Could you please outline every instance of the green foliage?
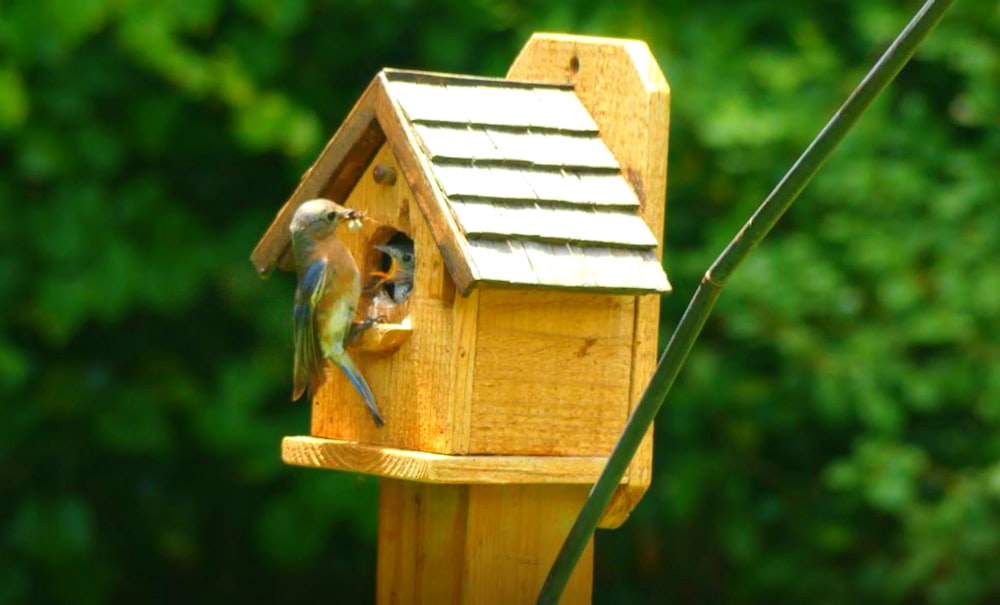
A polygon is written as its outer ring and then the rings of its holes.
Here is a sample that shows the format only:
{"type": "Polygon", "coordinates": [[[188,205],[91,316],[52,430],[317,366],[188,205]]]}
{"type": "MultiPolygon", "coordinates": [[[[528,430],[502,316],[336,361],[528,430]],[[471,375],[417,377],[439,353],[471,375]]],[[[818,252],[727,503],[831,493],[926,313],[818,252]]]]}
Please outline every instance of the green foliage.
{"type": "MultiPolygon", "coordinates": [[[[673,101],[666,264],[678,292],[663,304],[663,333],[668,334],[705,268],[916,7],[913,3],[615,2],[520,3],[509,0],[274,3],[253,0],[165,3],[13,0],[0,15],[0,343],[0,602],[137,602],[303,600],[336,593],[345,602],[371,601],[373,592],[375,481],[282,467],[277,456],[280,436],[307,431],[307,409],[287,403],[290,378],[289,277],[260,283],[245,259],[263,228],[377,69],[390,66],[501,75],[531,30],[557,30],[648,39],[672,83],[673,101]]],[[[1000,16],[993,1],[967,0],[959,3],[882,101],[878,102],[775,232],[736,275],[660,416],[654,487],[624,529],[598,534],[596,602],[856,602],[959,603],[992,600],[1000,594],[1000,370],[1000,264],[1000,180],[1000,16]]]]}

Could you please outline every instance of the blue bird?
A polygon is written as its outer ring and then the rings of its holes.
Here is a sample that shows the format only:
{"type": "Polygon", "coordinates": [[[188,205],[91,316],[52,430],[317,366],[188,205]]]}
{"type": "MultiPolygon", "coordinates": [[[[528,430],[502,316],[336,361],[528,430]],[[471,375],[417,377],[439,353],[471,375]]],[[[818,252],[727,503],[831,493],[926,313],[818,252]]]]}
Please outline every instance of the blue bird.
{"type": "Polygon", "coordinates": [[[315,393],[324,379],[324,359],[329,360],[342,370],[364,401],[376,425],[380,428],[384,423],[371,389],[344,347],[353,336],[352,322],[361,292],[360,272],[347,247],[336,236],[337,227],[344,223],[350,229],[360,228],[363,212],[346,208],[326,199],[316,199],[302,203],[293,215],[290,228],[296,268],[299,278],[294,307],[294,384],[292,400],[298,400],[306,390],[315,393]]]}

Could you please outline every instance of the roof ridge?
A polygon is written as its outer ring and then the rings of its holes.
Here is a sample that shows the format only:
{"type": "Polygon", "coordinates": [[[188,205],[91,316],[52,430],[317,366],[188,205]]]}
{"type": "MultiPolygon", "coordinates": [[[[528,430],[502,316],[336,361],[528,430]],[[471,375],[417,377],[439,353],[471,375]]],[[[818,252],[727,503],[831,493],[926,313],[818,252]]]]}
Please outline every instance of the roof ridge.
{"type": "Polygon", "coordinates": [[[490,86],[510,88],[538,88],[574,91],[574,84],[568,84],[539,81],[519,80],[442,72],[400,69],[396,68],[384,68],[381,72],[389,82],[403,82],[424,83],[433,85],[450,84],[476,86],[490,86]]]}
{"type": "Polygon", "coordinates": [[[427,153],[434,165],[493,168],[529,169],[537,173],[553,174],[558,176],[567,173],[578,175],[621,176],[621,169],[617,166],[609,166],[542,163],[529,160],[506,158],[471,158],[446,155],[434,155],[427,153]]]}
{"type": "Polygon", "coordinates": [[[433,127],[449,128],[456,130],[462,130],[472,127],[513,134],[556,134],[584,139],[600,139],[600,132],[596,129],[569,128],[561,126],[527,125],[496,124],[485,122],[461,122],[439,118],[418,118],[409,120],[411,124],[433,127]]]}

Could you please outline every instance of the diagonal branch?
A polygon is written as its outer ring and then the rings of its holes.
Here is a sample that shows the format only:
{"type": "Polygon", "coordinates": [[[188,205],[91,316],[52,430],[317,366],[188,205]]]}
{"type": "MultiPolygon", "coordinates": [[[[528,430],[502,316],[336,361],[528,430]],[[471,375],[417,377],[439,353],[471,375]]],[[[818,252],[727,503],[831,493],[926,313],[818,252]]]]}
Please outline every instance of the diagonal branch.
{"type": "Polygon", "coordinates": [[[665,399],[724,286],[732,274],[773,227],[795,200],[858,119],[910,59],[923,40],[941,19],[955,0],[928,0],[879,59],[862,81],[798,159],[705,274],[673,334],[658,364],[655,374],[630,418],[603,471],[569,533],[542,588],[537,602],[541,605],[558,603],[570,576],[624,472],[665,399]]]}

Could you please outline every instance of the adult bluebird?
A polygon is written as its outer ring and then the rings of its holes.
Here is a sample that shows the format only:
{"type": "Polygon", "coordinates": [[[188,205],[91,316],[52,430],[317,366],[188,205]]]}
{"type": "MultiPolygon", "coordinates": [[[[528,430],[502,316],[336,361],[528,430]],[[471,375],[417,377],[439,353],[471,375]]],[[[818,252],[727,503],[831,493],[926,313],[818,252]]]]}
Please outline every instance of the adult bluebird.
{"type": "Polygon", "coordinates": [[[328,359],[342,370],[365,402],[376,425],[381,427],[383,422],[372,391],[345,349],[345,345],[352,333],[352,322],[361,292],[360,272],[345,244],[336,237],[337,228],[344,223],[349,228],[358,228],[363,215],[360,211],[345,208],[327,199],[316,199],[302,203],[293,215],[290,229],[296,268],[299,276],[294,307],[294,384],[292,399],[297,401],[307,389],[313,394],[322,383],[324,376],[324,359],[328,359]]]}

